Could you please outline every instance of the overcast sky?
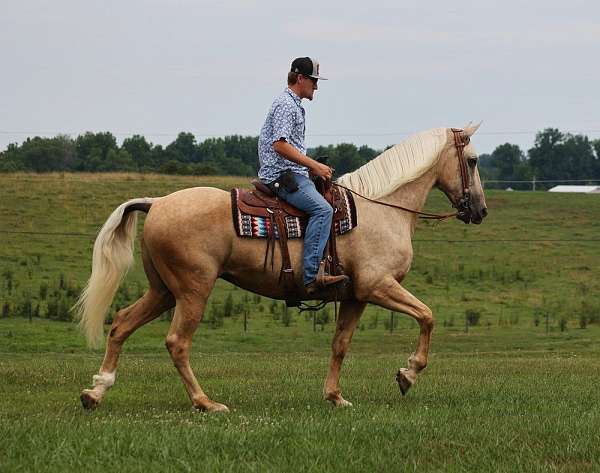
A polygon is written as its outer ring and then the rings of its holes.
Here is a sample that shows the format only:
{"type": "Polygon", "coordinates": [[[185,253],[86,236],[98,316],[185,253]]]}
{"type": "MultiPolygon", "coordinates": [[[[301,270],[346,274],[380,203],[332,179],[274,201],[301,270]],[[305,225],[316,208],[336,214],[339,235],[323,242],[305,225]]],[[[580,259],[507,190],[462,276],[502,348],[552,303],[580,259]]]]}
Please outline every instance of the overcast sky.
{"type": "Polygon", "coordinates": [[[485,121],[475,142],[479,152],[489,152],[504,142],[518,143],[525,151],[533,144],[534,132],[548,126],[585,134],[593,138],[600,138],[600,2],[591,0],[469,1],[358,1],[311,2],[301,1],[106,0],[95,2],[76,0],[2,0],[0,19],[0,149],[34,135],[76,134],[89,131],[112,131],[119,140],[138,132],[157,144],[169,144],[180,130],[194,133],[199,139],[230,134],[257,135],[272,100],[283,88],[292,58],[309,55],[321,61],[321,74],[331,80],[322,82],[313,102],[307,103],[307,146],[351,142],[378,148],[401,141],[407,134],[440,126],[461,126],[470,121],[485,121]]]}

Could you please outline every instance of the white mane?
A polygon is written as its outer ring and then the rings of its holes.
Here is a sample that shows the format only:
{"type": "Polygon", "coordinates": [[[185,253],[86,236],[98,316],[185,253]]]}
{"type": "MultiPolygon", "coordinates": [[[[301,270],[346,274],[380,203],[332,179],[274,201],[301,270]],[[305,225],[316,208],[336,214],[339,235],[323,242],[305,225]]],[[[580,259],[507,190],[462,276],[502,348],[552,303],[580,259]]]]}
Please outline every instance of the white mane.
{"type": "Polygon", "coordinates": [[[388,194],[400,186],[419,178],[435,164],[447,140],[447,128],[437,128],[413,135],[391,148],[385,151],[375,158],[355,171],[342,176],[336,181],[367,197],[376,199],[388,194]]]}

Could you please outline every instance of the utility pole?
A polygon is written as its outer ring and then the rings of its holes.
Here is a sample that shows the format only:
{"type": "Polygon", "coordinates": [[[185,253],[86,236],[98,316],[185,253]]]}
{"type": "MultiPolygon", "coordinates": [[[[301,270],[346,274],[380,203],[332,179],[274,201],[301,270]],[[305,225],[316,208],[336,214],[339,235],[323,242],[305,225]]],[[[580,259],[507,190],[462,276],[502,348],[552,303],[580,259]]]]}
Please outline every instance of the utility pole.
{"type": "Polygon", "coordinates": [[[536,177],[534,174],[532,184],[532,189],[535,193],[536,187],[536,177]]]}

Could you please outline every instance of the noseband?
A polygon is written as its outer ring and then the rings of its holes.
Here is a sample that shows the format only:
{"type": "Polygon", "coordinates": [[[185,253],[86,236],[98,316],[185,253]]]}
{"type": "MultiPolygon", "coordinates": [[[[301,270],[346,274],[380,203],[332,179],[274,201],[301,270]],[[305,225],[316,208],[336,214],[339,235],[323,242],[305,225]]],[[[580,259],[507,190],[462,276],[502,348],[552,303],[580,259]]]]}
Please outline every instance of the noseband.
{"type": "Polygon", "coordinates": [[[470,188],[470,184],[467,161],[464,155],[464,148],[469,144],[470,140],[469,136],[465,134],[463,130],[452,128],[456,148],[458,157],[462,188],[462,196],[456,204],[457,212],[457,217],[466,217],[470,210],[471,199],[470,188]]]}

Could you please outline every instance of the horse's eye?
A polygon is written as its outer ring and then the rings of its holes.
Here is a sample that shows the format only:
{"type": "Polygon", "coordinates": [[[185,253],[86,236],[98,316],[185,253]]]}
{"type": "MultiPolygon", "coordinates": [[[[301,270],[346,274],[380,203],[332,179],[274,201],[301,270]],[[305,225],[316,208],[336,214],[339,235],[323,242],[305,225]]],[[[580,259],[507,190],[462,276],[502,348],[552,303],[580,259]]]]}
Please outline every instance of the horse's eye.
{"type": "Polygon", "coordinates": [[[476,157],[469,157],[467,160],[470,167],[475,167],[477,164],[478,158],[476,157]]]}

